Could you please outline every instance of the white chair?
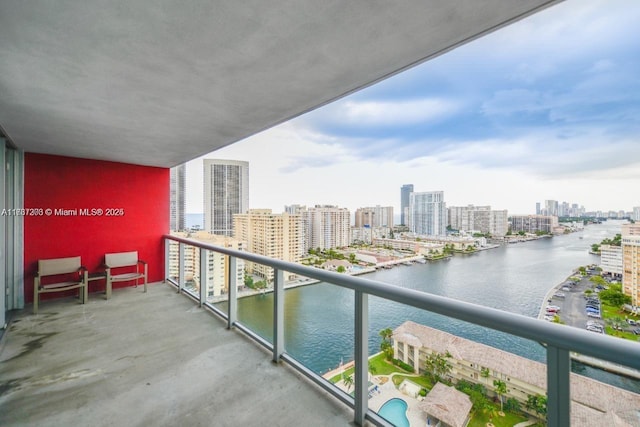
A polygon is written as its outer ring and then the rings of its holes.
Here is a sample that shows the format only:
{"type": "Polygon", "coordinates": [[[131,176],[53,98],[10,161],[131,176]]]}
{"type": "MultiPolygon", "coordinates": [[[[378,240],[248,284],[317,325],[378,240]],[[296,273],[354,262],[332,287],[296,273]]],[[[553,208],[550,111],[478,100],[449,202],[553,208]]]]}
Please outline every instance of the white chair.
{"type": "MultiPolygon", "coordinates": [[[[39,260],[38,263],[38,271],[34,279],[34,290],[33,313],[37,315],[39,303],[40,294],[65,291],[73,289],[79,289],[79,296],[80,302],[84,304],[88,299],[88,272],[86,268],[81,265],[81,256],[64,258],[39,260]],[[54,279],[55,283],[43,283],[43,279],[48,276],[58,276],[54,279]]],[[[45,278],[44,282],[48,282],[45,278]]]]}
{"type": "Polygon", "coordinates": [[[148,267],[146,262],[139,260],[137,251],[126,252],[105,254],[106,286],[106,297],[108,300],[111,296],[113,282],[123,282],[134,281],[137,288],[140,279],[143,279],[144,288],[144,292],[147,292],[147,277],[148,267]],[[112,269],[117,269],[117,274],[112,274],[112,269]]]}

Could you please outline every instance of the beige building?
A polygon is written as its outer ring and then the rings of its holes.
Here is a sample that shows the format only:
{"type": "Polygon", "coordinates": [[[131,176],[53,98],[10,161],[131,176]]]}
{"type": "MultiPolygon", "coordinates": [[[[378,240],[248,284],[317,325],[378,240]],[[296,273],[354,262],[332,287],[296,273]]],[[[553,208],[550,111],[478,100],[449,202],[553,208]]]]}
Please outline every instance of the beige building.
{"type": "MultiPolygon", "coordinates": [[[[234,214],[234,237],[247,243],[247,251],[269,257],[295,263],[300,261],[304,253],[304,237],[301,219],[300,215],[291,215],[287,213],[277,214],[272,213],[271,209],[251,209],[245,214],[234,214]]],[[[274,277],[272,268],[264,265],[247,261],[246,266],[248,272],[265,279],[268,283],[272,282],[274,277]]],[[[288,273],[287,280],[295,276],[288,273]]]]}
{"type": "Polygon", "coordinates": [[[444,248],[444,244],[440,243],[412,240],[396,239],[374,238],[372,242],[373,246],[390,247],[396,250],[408,250],[422,255],[435,254],[441,254],[444,248]]]}
{"type": "MultiPolygon", "coordinates": [[[[229,267],[229,260],[225,255],[211,251],[206,251],[206,260],[207,270],[206,278],[207,298],[214,298],[229,293],[229,280],[227,272],[229,267]]],[[[185,281],[186,286],[191,288],[196,292],[200,291],[202,276],[200,272],[201,249],[194,246],[184,244],[184,253],[183,257],[185,281]]],[[[205,231],[195,233],[175,232],[171,235],[190,238],[212,245],[239,250],[245,250],[245,245],[242,241],[226,236],[211,234],[205,231]]],[[[172,241],[169,251],[169,276],[177,279],[179,275],[180,261],[179,244],[172,241]]],[[[243,259],[237,258],[236,269],[236,288],[244,287],[244,277],[245,263],[243,259]]]]}
{"type": "MultiPolygon", "coordinates": [[[[507,392],[503,399],[516,398],[524,407],[529,395],[546,395],[546,365],[482,344],[459,337],[433,328],[407,321],[394,330],[392,338],[394,342],[394,357],[413,366],[416,372],[423,373],[427,356],[434,352],[452,355],[448,360],[452,367],[449,377],[454,382],[463,379],[467,381],[483,384],[488,391],[495,394],[494,379],[506,382],[507,392]],[[483,377],[482,371],[488,372],[488,377],[483,377]]],[[[570,380],[572,402],[571,409],[572,426],[595,425],[610,425],[607,421],[618,417],[622,422],[621,426],[636,426],[640,407],[640,395],[572,373],[570,380]]]]}
{"type": "Polygon", "coordinates": [[[623,292],[632,297],[632,305],[636,306],[640,306],[640,224],[623,224],[622,229],[622,274],[623,292]]]}
{"type": "Polygon", "coordinates": [[[357,209],[355,213],[355,227],[359,228],[364,227],[369,227],[373,228],[382,227],[386,227],[393,228],[393,207],[389,206],[384,207],[377,205],[378,206],[361,208],[357,209]]]}

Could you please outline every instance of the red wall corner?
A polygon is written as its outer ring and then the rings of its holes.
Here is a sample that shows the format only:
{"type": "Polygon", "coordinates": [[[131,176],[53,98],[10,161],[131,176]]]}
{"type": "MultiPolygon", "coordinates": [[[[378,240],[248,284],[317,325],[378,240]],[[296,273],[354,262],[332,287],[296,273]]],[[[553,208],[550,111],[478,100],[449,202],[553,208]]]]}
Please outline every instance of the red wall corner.
{"type": "MultiPolygon", "coordinates": [[[[105,253],[137,250],[140,258],[149,264],[149,282],[164,280],[164,246],[162,236],[169,231],[169,169],[103,161],[30,153],[25,153],[24,180],[24,206],[27,210],[24,219],[24,273],[25,301],[33,302],[33,281],[37,268],[37,260],[81,255],[83,264],[90,272],[98,271],[103,262],[105,253]]],[[[104,287],[104,281],[97,281],[90,284],[90,293],[104,287]]]]}

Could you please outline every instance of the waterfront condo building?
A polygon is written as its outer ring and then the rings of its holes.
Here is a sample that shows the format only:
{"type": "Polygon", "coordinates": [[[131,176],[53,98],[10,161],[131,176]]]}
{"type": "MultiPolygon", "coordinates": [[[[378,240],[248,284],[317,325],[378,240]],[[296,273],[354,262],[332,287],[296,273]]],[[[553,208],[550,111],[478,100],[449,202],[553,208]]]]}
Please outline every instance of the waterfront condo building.
{"type": "Polygon", "coordinates": [[[605,245],[600,245],[601,259],[600,266],[602,269],[602,273],[609,274],[615,277],[622,277],[623,269],[623,263],[622,248],[621,246],[605,245]]]}
{"type": "Polygon", "coordinates": [[[410,195],[414,192],[414,188],[413,184],[406,184],[401,187],[401,205],[400,203],[401,223],[403,225],[409,225],[409,217],[410,195]]]}
{"type": "Polygon", "coordinates": [[[170,231],[182,231],[186,229],[186,196],[185,192],[186,182],[186,164],[182,164],[170,169],[170,231]]]}
{"type": "Polygon", "coordinates": [[[538,232],[551,233],[559,224],[557,216],[543,215],[512,215],[510,218],[510,226],[512,233],[517,233],[521,231],[528,233],[536,233],[538,232]]]}
{"type": "Polygon", "coordinates": [[[491,210],[491,206],[479,206],[469,205],[467,206],[456,206],[447,208],[448,216],[448,223],[453,229],[463,231],[476,231],[482,233],[488,233],[493,236],[500,237],[504,236],[508,231],[508,214],[507,210],[491,210]]]}
{"type": "Polygon", "coordinates": [[[447,215],[446,205],[444,201],[444,191],[433,191],[431,192],[415,192],[410,194],[410,230],[419,235],[438,236],[442,236],[446,235],[447,215]]]}
{"type": "MultiPolygon", "coordinates": [[[[180,264],[182,262],[184,271],[184,281],[187,288],[191,288],[195,293],[199,294],[201,283],[201,252],[199,248],[189,245],[184,245],[182,260],[180,258],[179,245],[174,242],[169,247],[169,278],[179,278],[180,264]]],[[[229,288],[229,277],[227,273],[229,266],[228,258],[220,253],[212,251],[206,251],[207,281],[205,285],[207,298],[213,298],[228,294],[229,288]]],[[[182,232],[173,232],[172,235],[189,238],[213,245],[239,250],[245,250],[246,244],[243,242],[228,236],[210,234],[204,231],[194,233],[182,232]]],[[[238,289],[244,285],[245,260],[237,257],[236,264],[236,281],[235,285],[238,289]]]]}
{"type": "Polygon", "coordinates": [[[350,229],[350,212],[348,209],[330,205],[317,205],[307,210],[303,215],[307,215],[306,221],[308,225],[305,251],[311,248],[329,249],[349,246],[351,242],[350,238],[351,234],[350,229]]]}
{"type": "Polygon", "coordinates": [[[351,227],[351,232],[350,241],[353,243],[362,243],[371,244],[374,239],[381,238],[386,238],[390,237],[393,233],[392,231],[393,229],[389,227],[351,227]]]}
{"type": "Polygon", "coordinates": [[[622,227],[622,275],[623,291],[626,295],[630,295],[634,306],[640,306],[640,224],[624,224],[622,227]]]}
{"type": "Polygon", "coordinates": [[[377,205],[378,206],[361,208],[357,209],[355,213],[355,227],[393,227],[393,207],[389,206],[384,207],[377,205]]]}
{"type": "MultiPolygon", "coordinates": [[[[455,383],[461,380],[483,385],[488,391],[497,397],[495,381],[502,381],[508,387],[503,399],[513,398],[519,401],[524,411],[529,396],[545,395],[547,386],[546,375],[546,365],[532,360],[407,320],[392,332],[394,357],[412,366],[416,373],[425,373],[426,359],[432,354],[451,355],[445,358],[452,367],[446,377],[455,383]]],[[[637,411],[633,409],[640,405],[640,395],[573,373],[570,375],[571,387],[571,425],[578,427],[587,425],[626,426],[637,425],[637,411]],[[618,423],[610,423],[613,418],[621,421],[618,423]]]]}
{"type": "MultiPolygon", "coordinates": [[[[239,240],[247,242],[247,251],[273,258],[296,263],[300,261],[304,253],[304,238],[302,224],[300,215],[291,215],[287,213],[277,214],[272,213],[271,209],[250,209],[247,213],[234,215],[234,236],[239,240]]],[[[248,272],[264,279],[269,283],[273,281],[273,269],[264,265],[246,261],[246,267],[248,272]]],[[[292,274],[287,279],[293,278],[292,274]]]]}
{"type": "Polygon", "coordinates": [[[204,229],[211,233],[229,236],[233,236],[233,214],[246,213],[249,207],[249,163],[245,161],[222,160],[216,159],[204,159],[203,163],[204,171],[204,229]]]}

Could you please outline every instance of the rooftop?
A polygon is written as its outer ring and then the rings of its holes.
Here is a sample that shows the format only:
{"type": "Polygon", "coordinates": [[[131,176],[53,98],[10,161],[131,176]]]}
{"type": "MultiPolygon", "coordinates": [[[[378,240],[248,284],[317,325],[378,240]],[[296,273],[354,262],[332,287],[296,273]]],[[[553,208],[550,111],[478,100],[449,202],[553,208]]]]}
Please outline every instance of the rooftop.
{"type": "Polygon", "coordinates": [[[0,345],[0,426],[39,425],[55,426],[84,425],[211,425],[214,419],[216,425],[298,425],[301,419],[309,426],[344,426],[352,424],[353,411],[304,378],[284,363],[277,365],[271,362],[270,355],[239,332],[226,329],[224,323],[207,311],[199,308],[169,285],[159,283],[150,285],[146,295],[138,288],[118,289],[108,301],[99,294],[91,294],[87,304],[82,305],[71,299],[44,301],[38,316],[25,309],[15,314],[9,330],[0,345]]]}

